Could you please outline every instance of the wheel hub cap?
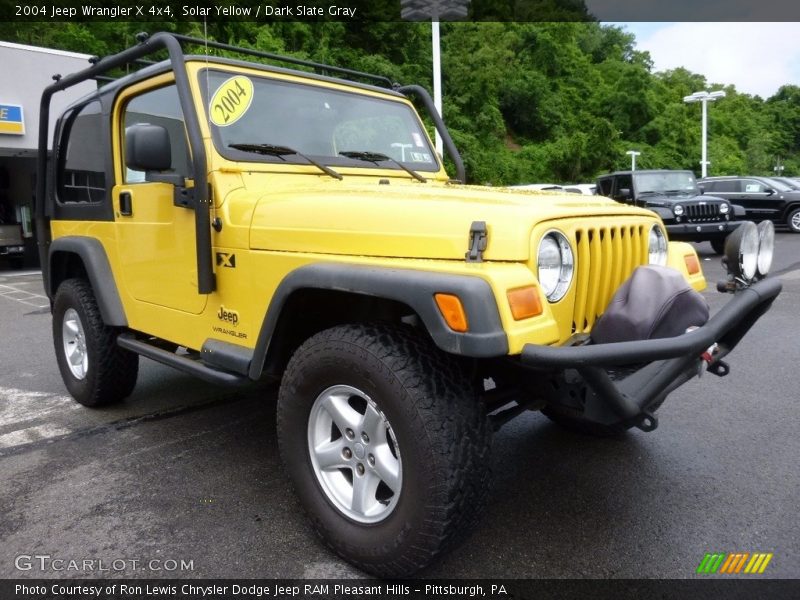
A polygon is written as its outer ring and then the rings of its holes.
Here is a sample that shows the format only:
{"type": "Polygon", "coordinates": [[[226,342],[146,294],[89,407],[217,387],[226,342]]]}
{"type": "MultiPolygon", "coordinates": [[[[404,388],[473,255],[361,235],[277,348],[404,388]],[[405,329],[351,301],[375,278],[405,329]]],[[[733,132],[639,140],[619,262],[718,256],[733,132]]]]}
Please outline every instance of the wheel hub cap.
{"type": "Polygon", "coordinates": [[[337,385],[324,390],[316,399],[310,412],[308,426],[308,448],[313,471],[326,497],[340,513],[356,521],[364,523],[375,523],[387,518],[396,507],[402,485],[402,466],[399,449],[391,425],[377,405],[367,394],[351,386],[337,385]]]}
{"type": "Polygon", "coordinates": [[[355,456],[359,459],[363,459],[365,456],[365,450],[363,445],[359,443],[358,443],[354,445],[354,450],[355,456]]]}
{"type": "Polygon", "coordinates": [[[64,315],[62,323],[62,330],[63,348],[66,361],[71,373],[76,379],[81,380],[85,378],[88,367],[88,355],[84,330],[79,315],[75,309],[69,307],[64,315]]]}

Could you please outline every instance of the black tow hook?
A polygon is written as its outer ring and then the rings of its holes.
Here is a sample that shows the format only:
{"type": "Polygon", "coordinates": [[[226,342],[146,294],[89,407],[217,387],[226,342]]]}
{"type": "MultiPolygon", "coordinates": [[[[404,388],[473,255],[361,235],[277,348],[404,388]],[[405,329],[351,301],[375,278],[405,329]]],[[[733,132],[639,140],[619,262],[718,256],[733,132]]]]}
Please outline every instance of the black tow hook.
{"type": "Polygon", "coordinates": [[[727,376],[730,372],[730,368],[729,364],[722,360],[719,360],[710,365],[706,368],[709,372],[719,377],[727,376]]]}
{"type": "Polygon", "coordinates": [[[647,410],[642,410],[637,415],[628,419],[623,422],[626,426],[634,427],[644,432],[651,432],[657,429],[659,422],[657,417],[651,412],[647,410]]]}
{"type": "Polygon", "coordinates": [[[642,410],[637,423],[633,425],[644,432],[650,432],[655,430],[658,426],[658,420],[656,416],[651,412],[646,410],[642,410]]]}
{"type": "Polygon", "coordinates": [[[706,370],[719,377],[724,377],[730,373],[730,368],[729,364],[719,358],[720,348],[718,344],[714,342],[701,356],[701,360],[698,372],[698,376],[702,376],[704,363],[705,363],[705,371],[706,370]]]}

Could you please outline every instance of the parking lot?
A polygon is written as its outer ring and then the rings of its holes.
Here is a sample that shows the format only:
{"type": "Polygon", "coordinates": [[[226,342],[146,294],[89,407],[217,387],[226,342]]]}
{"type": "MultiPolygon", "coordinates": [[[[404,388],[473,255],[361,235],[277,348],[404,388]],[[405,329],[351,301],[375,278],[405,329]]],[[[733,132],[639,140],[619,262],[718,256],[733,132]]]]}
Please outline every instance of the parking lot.
{"type": "MultiPolygon", "coordinates": [[[[363,576],[323,547],[306,521],[282,471],[277,453],[274,411],[277,388],[265,383],[238,390],[216,387],[143,359],[136,391],[123,405],[96,410],[80,407],[69,398],[58,374],[52,347],[49,308],[38,272],[0,272],[0,504],[0,578],[109,576],[98,569],[103,563],[116,577],[250,577],[314,578],[363,576]],[[96,561],[93,569],[67,573],[41,561],[28,568],[20,555],[96,561]]],[[[422,575],[426,577],[501,578],[691,578],[707,552],[774,553],[764,577],[800,577],[800,528],[796,513],[800,489],[798,418],[800,279],[800,235],[778,233],[774,271],[784,280],[784,291],[770,311],[728,359],[733,371],[723,380],[708,373],[682,387],[659,409],[660,427],[650,434],[636,430],[618,439],[595,439],[564,431],[537,413],[524,414],[496,433],[493,450],[494,486],[488,512],[470,537],[422,575]]],[[[724,273],[707,243],[698,247],[710,288],[704,293],[714,310],[727,300],[713,285],[724,273]]]]}

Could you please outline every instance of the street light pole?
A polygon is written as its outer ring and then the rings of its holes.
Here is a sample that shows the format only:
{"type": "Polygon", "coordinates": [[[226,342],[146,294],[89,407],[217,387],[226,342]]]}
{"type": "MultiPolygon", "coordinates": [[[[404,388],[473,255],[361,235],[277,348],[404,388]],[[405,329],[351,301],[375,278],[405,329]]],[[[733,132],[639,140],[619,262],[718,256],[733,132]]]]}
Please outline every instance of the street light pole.
{"type": "MultiPolygon", "coordinates": [[[[439,20],[453,20],[464,19],[468,14],[467,6],[471,0],[401,0],[401,19],[418,21],[431,19],[432,31],[431,37],[432,46],[434,105],[438,113],[442,116],[441,65],[440,34],[439,20]]],[[[435,134],[435,143],[436,151],[441,157],[443,154],[443,143],[437,130],[435,134]]]]}
{"type": "Polygon", "coordinates": [[[701,115],[701,177],[707,177],[707,167],[710,163],[707,159],[707,106],[708,102],[713,102],[726,96],[726,92],[722,90],[712,92],[704,91],[696,92],[689,96],[685,96],[682,100],[686,103],[700,102],[702,106],[701,115]]]}
{"type": "Polygon", "coordinates": [[[631,171],[635,171],[636,169],[636,157],[642,154],[641,153],[640,151],[630,150],[625,153],[631,156],[631,171]]]}
{"type": "MultiPolygon", "coordinates": [[[[440,116],[443,114],[442,103],[441,76],[440,39],[439,16],[435,11],[432,18],[432,49],[434,105],[440,116]]],[[[440,157],[443,156],[443,142],[437,129],[435,132],[435,150],[440,157]]],[[[437,5],[434,10],[438,9],[437,5]]]]}

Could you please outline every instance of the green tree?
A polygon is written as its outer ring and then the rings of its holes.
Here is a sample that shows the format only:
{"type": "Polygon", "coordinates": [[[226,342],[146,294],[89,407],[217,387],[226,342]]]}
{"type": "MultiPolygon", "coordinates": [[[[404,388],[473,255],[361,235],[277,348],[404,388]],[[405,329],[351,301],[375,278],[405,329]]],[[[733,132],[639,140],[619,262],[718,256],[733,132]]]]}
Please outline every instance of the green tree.
{"type": "MultiPolygon", "coordinates": [[[[486,22],[442,23],[444,118],[465,160],[468,181],[498,185],[541,181],[568,182],[591,179],[606,171],[630,166],[625,150],[640,149],[642,167],[699,169],[700,145],[699,105],[685,105],[683,97],[696,91],[723,87],[683,68],[654,74],[649,54],[636,50],[634,37],[620,28],[589,21],[584,2],[482,0],[471,5],[472,17],[486,22]],[[491,22],[494,16],[523,18],[527,10],[560,16],[561,22],[491,22]]],[[[393,81],[431,86],[431,23],[282,21],[267,24],[235,21],[203,23],[178,21],[169,23],[71,22],[54,27],[49,23],[0,23],[0,39],[106,56],[134,44],[136,34],[146,26],[152,31],[166,30],[257,49],[383,75],[393,81]]],[[[739,173],[770,174],[778,158],[786,167],[786,175],[800,171],[800,87],[788,84],[767,100],[741,93],[728,84],[726,97],[709,108],[709,156],[713,174],[739,173]]]]}

